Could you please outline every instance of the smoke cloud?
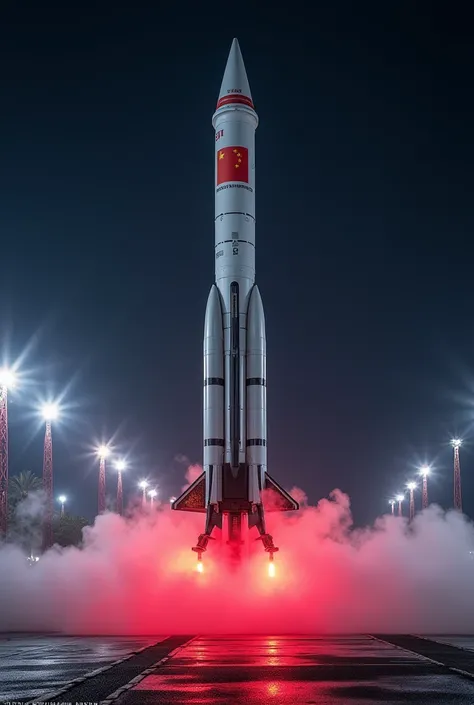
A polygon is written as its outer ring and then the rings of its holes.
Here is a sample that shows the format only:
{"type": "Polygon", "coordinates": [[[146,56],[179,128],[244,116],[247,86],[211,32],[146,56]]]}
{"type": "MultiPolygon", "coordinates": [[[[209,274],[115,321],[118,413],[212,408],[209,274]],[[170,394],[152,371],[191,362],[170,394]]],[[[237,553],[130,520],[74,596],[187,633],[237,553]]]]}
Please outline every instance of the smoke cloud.
{"type": "Polygon", "coordinates": [[[202,466],[198,464],[190,464],[185,474],[186,484],[182,487],[181,492],[183,492],[202,474],[203,470],[202,466]]]}
{"type": "MultiPolygon", "coordinates": [[[[46,507],[46,495],[42,489],[29,493],[25,498],[16,505],[9,522],[9,539],[29,555],[33,553],[37,553],[40,549],[42,541],[42,522],[46,507]]],[[[0,570],[2,565],[0,560],[0,570]]]]}
{"type": "Polygon", "coordinates": [[[304,632],[371,632],[474,633],[474,602],[471,595],[474,578],[474,526],[462,514],[433,506],[418,515],[409,527],[406,520],[388,515],[379,518],[372,527],[354,531],[349,497],[337,489],[327,498],[294,514],[268,514],[268,527],[281,551],[275,557],[276,577],[267,577],[268,560],[254,534],[248,537],[247,559],[236,572],[227,564],[225,537],[212,541],[204,558],[204,574],[196,573],[196,556],[190,551],[203,527],[203,516],[170,511],[168,504],[125,518],[110,513],[98,517],[93,527],[85,527],[83,548],[52,549],[30,567],[22,550],[9,544],[0,549],[0,630],[55,630],[71,634],[131,634],[263,632],[267,633],[304,632]]]}

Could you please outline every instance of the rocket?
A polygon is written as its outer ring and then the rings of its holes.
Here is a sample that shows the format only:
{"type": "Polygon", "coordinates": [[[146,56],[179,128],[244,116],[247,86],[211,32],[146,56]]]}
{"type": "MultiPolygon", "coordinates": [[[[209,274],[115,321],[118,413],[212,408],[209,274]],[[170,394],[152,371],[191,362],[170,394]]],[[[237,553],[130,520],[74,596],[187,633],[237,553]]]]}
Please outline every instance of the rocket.
{"type": "Polygon", "coordinates": [[[172,503],[172,509],[206,513],[204,529],[193,549],[201,560],[215,527],[225,531],[234,557],[240,558],[246,521],[249,528],[255,527],[271,562],[278,549],[266,528],[262,494],[263,490],[272,490],[274,494],[270,509],[281,511],[298,510],[298,504],[267,472],[267,398],[265,321],[262,300],[255,279],[255,133],[258,121],[238,40],[233,39],[212,123],[215,131],[215,280],[208,297],[204,324],[203,474],[172,503]]]}

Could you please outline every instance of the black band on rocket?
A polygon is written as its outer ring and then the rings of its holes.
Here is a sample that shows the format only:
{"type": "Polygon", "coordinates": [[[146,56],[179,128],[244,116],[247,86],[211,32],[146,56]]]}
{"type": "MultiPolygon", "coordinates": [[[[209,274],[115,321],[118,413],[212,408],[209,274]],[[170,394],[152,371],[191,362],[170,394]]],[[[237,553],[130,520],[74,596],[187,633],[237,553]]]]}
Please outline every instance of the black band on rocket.
{"type": "Polygon", "coordinates": [[[218,377],[210,377],[204,379],[204,386],[216,385],[223,386],[224,386],[224,378],[218,377]]]}
{"type": "Polygon", "coordinates": [[[266,446],[266,439],[258,438],[254,438],[256,439],[248,439],[246,443],[247,447],[252,446],[266,446]]]}
{"type": "Polygon", "coordinates": [[[247,378],[246,382],[247,386],[252,386],[256,385],[261,386],[266,386],[266,379],[264,378],[254,377],[256,378],[247,378]]]}
{"type": "Polygon", "coordinates": [[[224,439],[220,438],[209,438],[204,440],[204,446],[219,446],[224,447],[225,443],[224,439]]]}

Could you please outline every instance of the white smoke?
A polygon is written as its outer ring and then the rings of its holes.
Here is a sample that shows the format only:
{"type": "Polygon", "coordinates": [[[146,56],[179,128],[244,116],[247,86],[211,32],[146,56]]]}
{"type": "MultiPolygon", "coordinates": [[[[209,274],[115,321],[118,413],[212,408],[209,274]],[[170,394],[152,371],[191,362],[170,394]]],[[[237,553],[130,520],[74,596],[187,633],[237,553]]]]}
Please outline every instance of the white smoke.
{"type": "Polygon", "coordinates": [[[295,514],[268,514],[269,529],[281,551],[275,556],[276,578],[267,577],[267,559],[259,542],[248,542],[253,553],[238,573],[232,572],[225,561],[226,540],[211,542],[204,559],[205,573],[199,576],[195,571],[195,555],[190,551],[203,527],[203,516],[173,512],[165,505],[127,519],[109,513],[97,518],[94,526],[84,529],[84,548],[52,549],[30,568],[22,550],[8,545],[0,549],[0,630],[56,630],[79,634],[137,634],[215,632],[365,632],[474,633],[474,601],[471,594],[474,583],[474,526],[466,517],[455,511],[444,512],[435,505],[417,515],[411,526],[406,519],[386,515],[364,530],[353,530],[349,497],[336,489],[328,500],[323,500],[315,507],[307,506],[295,514]]]}

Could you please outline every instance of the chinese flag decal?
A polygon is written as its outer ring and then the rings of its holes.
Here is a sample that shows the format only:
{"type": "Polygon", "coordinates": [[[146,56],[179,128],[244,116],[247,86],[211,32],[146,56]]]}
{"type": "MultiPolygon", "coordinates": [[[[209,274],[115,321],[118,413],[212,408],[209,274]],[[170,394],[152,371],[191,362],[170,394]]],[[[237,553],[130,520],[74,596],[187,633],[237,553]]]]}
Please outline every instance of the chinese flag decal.
{"type": "Polygon", "coordinates": [[[227,182],[234,181],[249,183],[248,149],[244,147],[237,147],[231,146],[222,148],[217,151],[217,185],[227,182]]]}

